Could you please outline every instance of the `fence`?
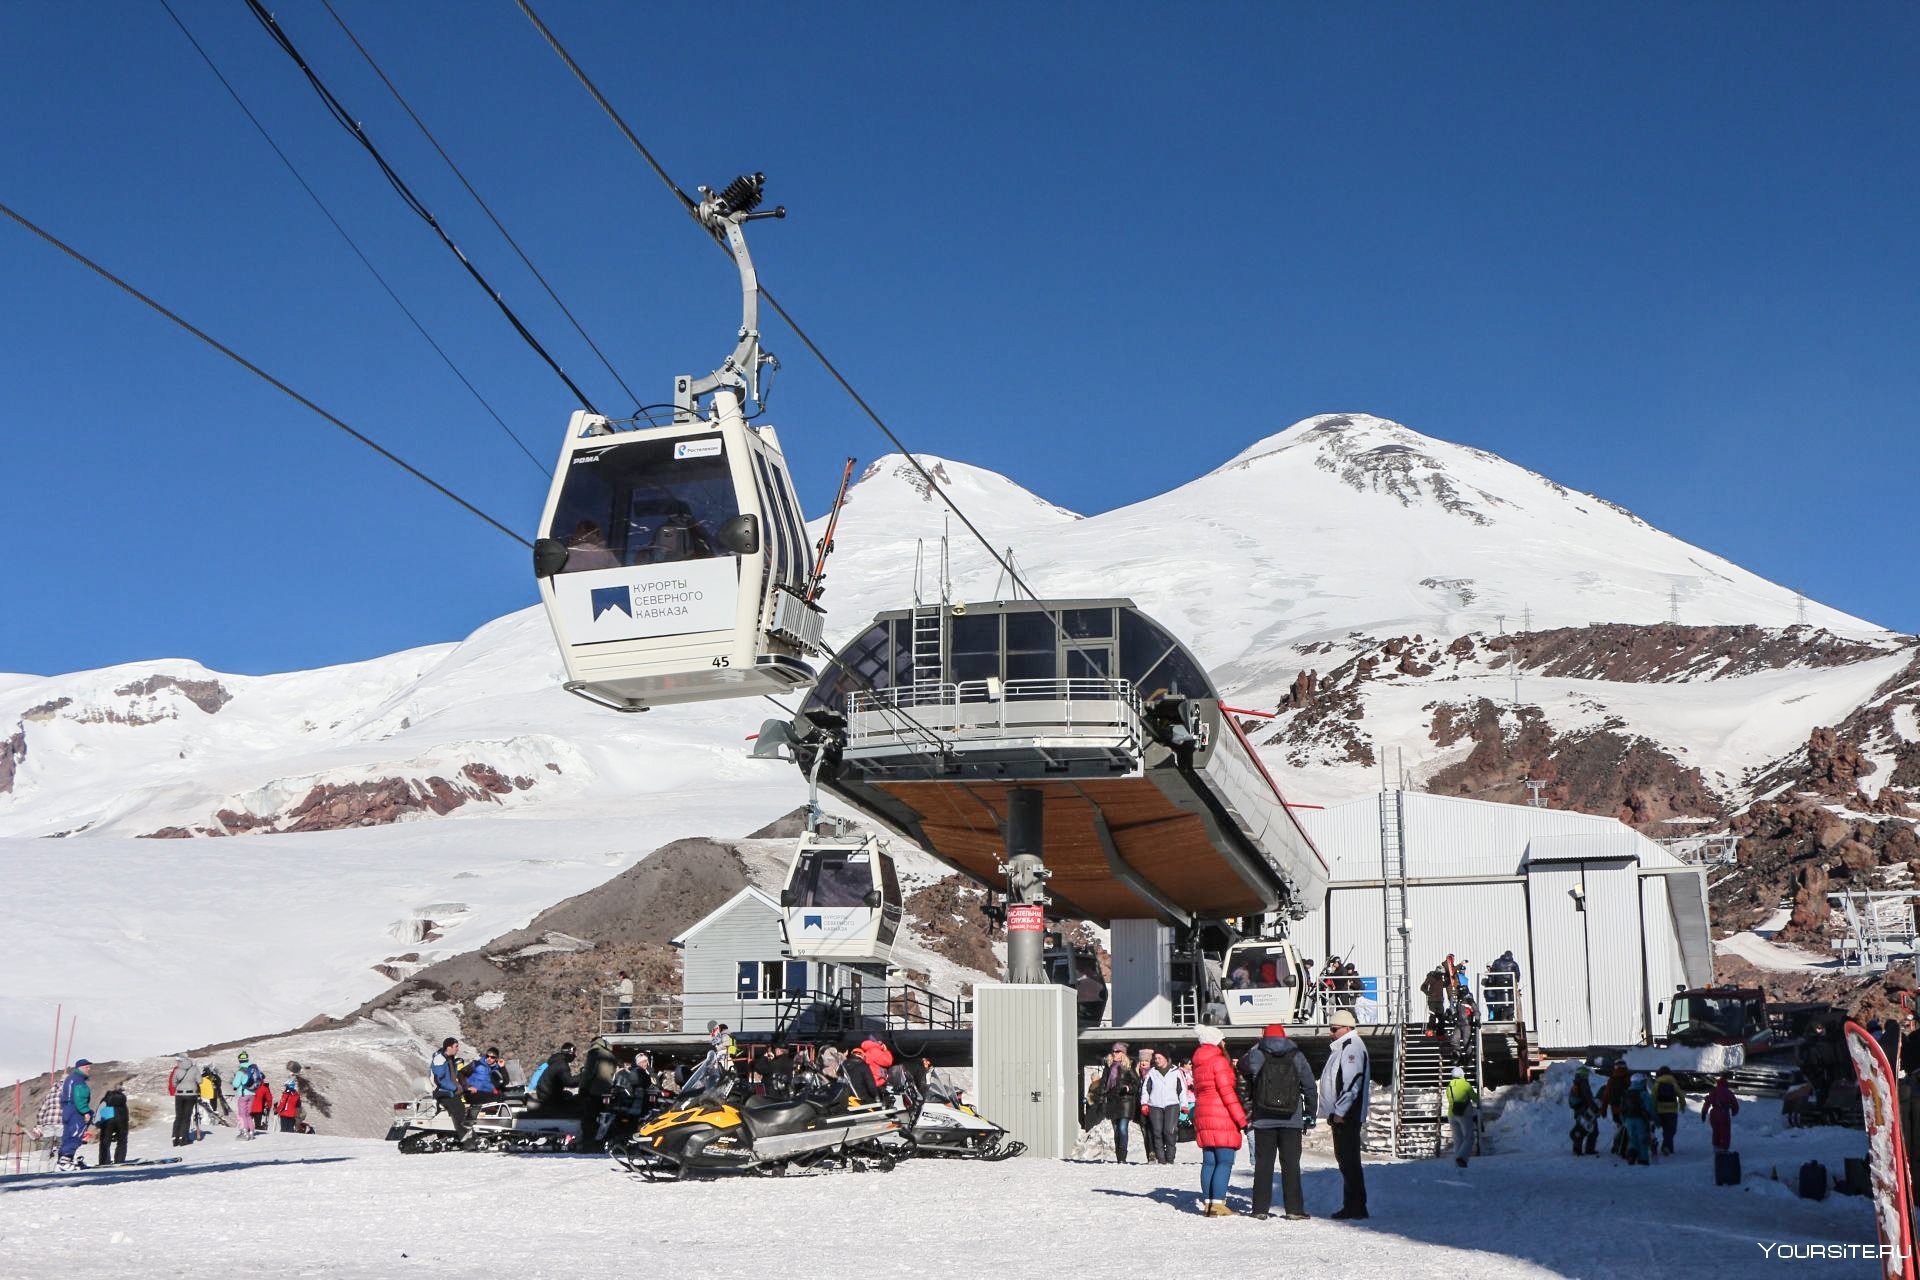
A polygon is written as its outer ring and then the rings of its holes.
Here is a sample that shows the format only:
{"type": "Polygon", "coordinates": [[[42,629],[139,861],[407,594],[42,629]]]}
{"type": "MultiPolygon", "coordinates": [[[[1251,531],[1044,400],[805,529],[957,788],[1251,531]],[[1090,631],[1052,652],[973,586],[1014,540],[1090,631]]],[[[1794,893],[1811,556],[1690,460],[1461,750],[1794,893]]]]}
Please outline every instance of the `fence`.
{"type": "Polygon", "coordinates": [[[598,1032],[604,1035],[653,1034],[705,1034],[707,1021],[723,1022],[733,1033],[814,1035],[837,1034],[860,1030],[958,1029],[968,1023],[971,1013],[956,1000],[911,983],[863,986],[859,991],[789,988],[772,997],[742,994],[739,990],[637,994],[631,1004],[623,1005],[615,992],[602,993],[598,1013],[598,1032]]]}

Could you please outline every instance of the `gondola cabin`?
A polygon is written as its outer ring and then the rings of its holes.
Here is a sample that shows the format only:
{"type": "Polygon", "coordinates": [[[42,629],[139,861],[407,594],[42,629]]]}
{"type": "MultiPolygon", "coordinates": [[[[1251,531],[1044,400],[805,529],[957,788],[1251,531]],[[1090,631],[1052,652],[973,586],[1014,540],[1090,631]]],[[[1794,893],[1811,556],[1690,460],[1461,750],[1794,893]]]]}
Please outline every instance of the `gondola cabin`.
{"type": "Polygon", "coordinates": [[[574,413],[544,513],[534,559],[541,595],[564,658],[567,690],[619,711],[640,711],[656,705],[788,691],[813,685],[823,616],[806,598],[810,559],[802,513],[774,430],[745,422],[733,396],[715,396],[715,417],[620,431],[608,419],[584,411],[574,413]]]}
{"type": "Polygon", "coordinates": [[[1284,940],[1238,941],[1230,947],[1223,961],[1224,997],[1228,1026],[1262,1026],[1272,1023],[1290,1023],[1298,1020],[1306,988],[1300,958],[1292,942],[1284,940]]]}
{"type": "Polygon", "coordinates": [[[894,861],[884,838],[874,834],[810,832],[801,836],[782,896],[788,952],[795,960],[824,960],[848,963],[885,963],[890,959],[903,917],[903,901],[894,861]]]}

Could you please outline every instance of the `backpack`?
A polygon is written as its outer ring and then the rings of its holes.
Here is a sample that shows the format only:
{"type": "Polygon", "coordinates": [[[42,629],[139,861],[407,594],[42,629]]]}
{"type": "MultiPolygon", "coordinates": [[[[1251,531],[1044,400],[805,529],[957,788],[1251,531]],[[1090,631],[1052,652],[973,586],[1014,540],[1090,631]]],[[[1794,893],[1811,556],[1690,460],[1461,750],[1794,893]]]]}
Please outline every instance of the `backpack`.
{"type": "Polygon", "coordinates": [[[524,1086],[525,1093],[529,1096],[533,1096],[537,1094],[540,1081],[548,1069],[549,1063],[542,1062],[529,1076],[524,1086]]]}
{"type": "Polygon", "coordinates": [[[1621,1101],[1621,1114],[1623,1119],[1636,1119],[1643,1120],[1648,1118],[1644,1095],[1638,1089],[1628,1088],[1621,1101]]]}
{"type": "Polygon", "coordinates": [[[1254,1082],[1253,1099],[1254,1109],[1264,1116],[1276,1118],[1292,1118],[1299,1113],[1301,1101],[1298,1074],[1291,1059],[1292,1054],[1263,1054],[1263,1060],[1254,1082]]]}
{"type": "Polygon", "coordinates": [[[1662,1105],[1674,1103],[1678,1097],[1678,1091],[1676,1083],[1669,1078],[1662,1078],[1656,1082],[1656,1101],[1662,1105]]]}

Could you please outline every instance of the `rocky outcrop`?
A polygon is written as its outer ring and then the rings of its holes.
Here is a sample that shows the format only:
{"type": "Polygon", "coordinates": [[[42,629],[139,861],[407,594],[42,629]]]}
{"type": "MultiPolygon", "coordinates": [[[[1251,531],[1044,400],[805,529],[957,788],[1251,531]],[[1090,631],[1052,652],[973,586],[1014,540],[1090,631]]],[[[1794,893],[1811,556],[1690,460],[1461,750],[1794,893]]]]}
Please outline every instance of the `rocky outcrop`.
{"type": "Polygon", "coordinates": [[[20,725],[7,739],[0,739],[0,794],[7,794],[12,792],[19,765],[26,759],[27,747],[24,725],[20,725]]]}
{"type": "Polygon", "coordinates": [[[252,832],[273,833],[325,831],[384,825],[423,814],[442,816],[472,802],[497,803],[502,796],[533,788],[536,779],[517,775],[509,777],[489,764],[466,763],[452,780],[438,775],[417,779],[393,777],[352,783],[318,784],[284,813],[259,815],[228,809],[219,810],[211,823],[192,828],[169,827],[145,834],[145,838],[177,838],[184,835],[225,836],[252,832]]]}
{"type": "Polygon", "coordinates": [[[35,705],[21,714],[24,721],[42,723],[51,721],[59,711],[72,704],[73,698],[63,696],[35,705]]]}
{"type": "Polygon", "coordinates": [[[1618,720],[1599,727],[1556,734],[1536,707],[1503,708],[1484,698],[1465,704],[1434,703],[1430,738],[1443,748],[1471,740],[1468,756],[1433,773],[1424,786],[1430,792],[1510,803],[1526,803],[1530,797],[1527,779],[1545,783],[1541,798],[1550,807],[1609,815],[1639,828],[1677,817],[1721,817],[1723,807],[1698,770],[1681,764],[1661,745],[1644,737],[1621,733],[1618,720]]]}
{"type": "Polygon", "coordinates": [[[1829,892],[1879,887],[1882,868],[1904,868],[1920,860],[1920,835],[1911,821],[1850,816],[1846,810],[1808,794],[1758,802],[1731,819],[1727,829],[1739,838],[1737,872],[1716,877],[1712,889],[1713,919],[1722,933],[1755,927],[1785,902],[1792,908],[1789,921],[1781,932],[1782,938],[1824,950],[1832,931],[1829,892]]]}
{"type": "Polygon", "coordinates": [[[230,693],[219,681],[182,679],[156,674],[114,689],[115,695],[141,697],[153,695],[164,689],[176,690],[202,711],[210,715],[216,713],[233,698],[230,693]]]}
{"type": "Polygon", "coordinates": [[[989,973],[999,972],[1000,962],[993,951],[993,942],[1002,936],[999,926],[992,924],[980,911],[985,899],[984,890],[958,874],[945,876],[906,896],[903,905],[907,922],[929,950],[957,964],[989,973]]]}
{"type": "Polygon", "coordinates": [[[1816,668],[1838,666],[1887,655],[1893,649],[1888,643],[1852,640],[1803,625],[1784,628],[1613,623],[1480,638],[1483,645],[1495,658],[1542,676],[1634,683],[1662,683],[1728,678],[1794,666],[1816,668]]]}

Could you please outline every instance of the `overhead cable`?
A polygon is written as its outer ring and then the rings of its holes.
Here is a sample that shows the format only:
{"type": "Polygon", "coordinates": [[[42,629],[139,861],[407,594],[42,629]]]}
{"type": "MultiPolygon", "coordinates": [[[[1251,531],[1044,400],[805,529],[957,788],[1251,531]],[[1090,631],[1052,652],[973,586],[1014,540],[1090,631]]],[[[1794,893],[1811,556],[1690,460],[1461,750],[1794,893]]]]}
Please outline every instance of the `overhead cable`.
{"type": "Polygon", "coordinates": [[[0,203],[0,213],[80,263],[312,412],[522,545],[532,546],[525,537],[457,493],[289,386],[251,361],[4,203],[0,203]]]}
{"type": "Polygon", "coordinates": [[[275,154],[360,261],[439,357],[540,473],[545,476],[549,471],[428,331],[337,218],[248,105],[167,0],[158,0],[162,7],[275,154]]]}
{"type": "Polygon", "coordinates": [[[408,207],[428,225],[486,293],[524,341],[548,365],[589,412],[599,412],[586,392],[580,388],[533,334],[495,288],[472,263],[422,201],[414,193],[369,138],[362,126],[323,82],[260,0],[245,0],[251,10],[274,41],[295,63],[335,120],[361,144],[408,207]]]}

